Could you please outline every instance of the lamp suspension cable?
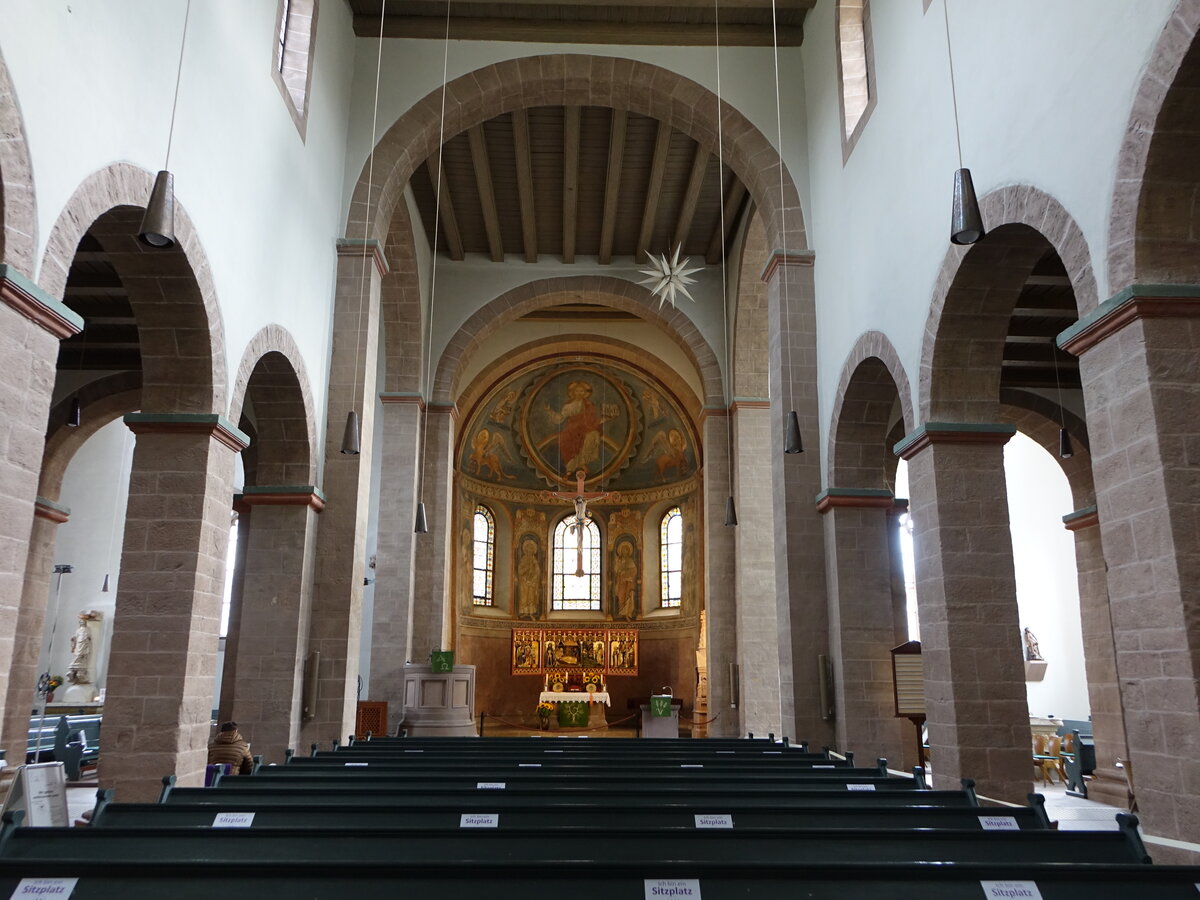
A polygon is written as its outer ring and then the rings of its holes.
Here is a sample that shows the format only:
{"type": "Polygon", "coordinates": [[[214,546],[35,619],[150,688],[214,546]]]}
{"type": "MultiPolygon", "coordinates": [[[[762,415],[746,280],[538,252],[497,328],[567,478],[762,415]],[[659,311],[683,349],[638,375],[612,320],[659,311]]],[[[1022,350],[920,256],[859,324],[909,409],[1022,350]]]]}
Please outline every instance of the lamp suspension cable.
{"type": "Polygon", "coordinates": [[[951,92],[958,165],[954,178],[952,200],[951,242],[960,245],[975,244],[986,235],[979,206],[970,171],[963,166],[959,117],[948,14],[948,0],[943,0],[943,10],[951,92]]]}
{"type": "MultiPolygon", "coordinates": [[[[804,451],[794,397],[794,384],[791,366],[791,350],[789,281],[785,267],[782,276],[782,301],[784,309],[784,327],[781,336],[781,361],[787,361],[783,371],[788,383],[789,410],[785,427],[784,453],[797,454],[804,451]]],[[[777,124],[777,137],[779,160],[779,212],[782,247],[782,262],[786,267],[788,260],[788,243],[784,186],[784,150],[782,126],[776,3],[772,0],[772,16],[775,100],[777,124]]]]}
{"type": "Polygon", "coordinates": [[[724,386],[727,408],[726,412],[727,426],[727,452],[730,492],[727,498],[724,527],[736,527],[738,523],[733,490],[734,478],[733,449],[733,403],[732,352],[730,347],[726,272],[726,240],[724,206],[724,180],[722,102],[720,56],[719,1],[714,0],[714,15],[717,137],[718,149],[718,206],[720,213],[722,317],[725,348],[725,381],[724,386]]]}
{"type": "Polygon", "coordinates": [[[1058,350],[1055,337],[1051,337],[1051,353],[1054,365],[1056,384],[1057,397],[1060,415],[1059,444],[1059,455],[1061,459],[1070,459],[1073,455],[1073,448],[1068,431],[1065,427],[1065,409],[1063,405],[1061,384],[1059,375],[1058,356],[1058,350]]]}
{"type": "Polygon", "coordinates": [[[417,488],[418,500],[414,525],[414,533],[428,533],[428,526],[423,497],[425,466],[424,454],[427,441],[428,420],[432,399],[432,385],[431,381],[433,321],[436,290],[438,236],[440,225],[440,199],[443,176],[442,165],[443,159],[446,97],[448,76],[448,58],[451,0],[446,0],[446,8],[443,47],[443,70],[441,92],[433,236],[432,241],[428,328],[426,343],[424,384],[427,396],[422,421],[421,438],[418,451],[419,478],[417,488]]]}
{"type": "Polygon", "coordinates": [[[356,320],[356,347],[351,404],[342,441],[341,454],[356,456],[361,452],[361,423],[355,407],[359,385],[363,311],[365,304],[366,277],[371,258],[370,238],[373,184],[373,163],[376,138],[379,92],[386,0],[382,0],[380,17],[371,137],[369,148],[367,189],[365,201],[366,210],[364,216],[362,251],[362,263],[360,273],[360,287],[356,320]]]}
{"type": "Polygon", "coordinates": [[[191,0],[187,0],[177,65],[177,71],[163,169],[157,173],[151,193],[138,233],[138,238],[148,245],[159,248],[169,248],[177,242],[174,232],[174,202],[173,175],[169,169],[185,48],[190,16],[191,0]]]}

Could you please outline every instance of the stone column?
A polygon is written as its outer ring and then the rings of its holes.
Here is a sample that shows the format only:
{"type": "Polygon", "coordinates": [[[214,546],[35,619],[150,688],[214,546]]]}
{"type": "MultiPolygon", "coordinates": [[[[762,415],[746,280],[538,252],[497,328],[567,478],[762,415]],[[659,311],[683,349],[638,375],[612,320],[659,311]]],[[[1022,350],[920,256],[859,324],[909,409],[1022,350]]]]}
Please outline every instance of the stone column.
{"type": "Polygon", "coordinates": [[[1064,516],[1064,524],[1074,535],[1084,653],[1096,757],[1095,777],[1086,785],[1089,799],[1119,807],[1127,806],[1127,788],[1124,776],[1113,764],[1116,759],[1129,757],[1115,656],[1112,626],[1105,575],[1105,564],[1096,507],[1092,506],[1064,516]]]}
{"type": "Polygon", "coordinates": [[[1060,347],[1079,355],[1119,680],[1140,816],[1148,834],[1190,841],[1200,840],[1200,760],[1194,750],[1200,743],[1200,665],[1200,478],[1197,474],[1197,449],[1200,445],[1200,395],[1196,361],[1200,356],[1200,287],[1184,285],[1133,285],[1104,303],[1058,337],[1060,347]]]}
{"type": "Polygon", "coordinates": [[[104,730],[105,752],[100,759],[100,782],[127,802],[150,802],[158,796],[162,775],[177,774],[180,785],[202,785],[208,741],[226,555],[229,536],[234,456],[249,444],[247,437],[218,415],[132,413],[124,418],[136,437],[107,681],[104,730]]]}
{"type": "Polygon", "coordinates": [[[361,642],[362,590],[366,564],[366,542],[372,471],[379,328],[379,284],[388,267],[377,242],[344,240],[338,242],[338,262],[328,398],[323,485],[326,498],[317,550],[308,651],[320,654],[314,703],[301,728],[300,745],[305,747],[315,742],[327,747],[333,739],[344,741],[354,729],[357,706],[357,682],[361,642]],[[361,451],[357,456],[340,453],[349,411],[359,414],[361,451]]]}
{"type": "Polygon", "coordinates": [[[965,776],[976,780],[980,795],[1023,804],[1032,782],[1031,741],[1003,462],[1003,446],[1016,431],[1011,425],[927,423],[896,445],[896,453],[908,461],[928,724],[935,788],[954,789],[965,776]]]}
{"type": "Polygon", "coordinates": [[[771,470],[763,465],[747,463],[766,458],[772,437],[771,412],[766,403],[760,401],[734,403],[734,435],[737,472],[734,483],[738,522],[734,538],[736,545],[736,616],[737,659],[740,673],[740,731],[764,735],[775,732],[777,739],[786,735],[803,741],[806,737],[786,733],[782,718],[780,692],[783,678],[777,596],[775,546],[772,540],[773,512],[771,470]]]}
{"type": "Polygon", "coordinates": [[[705,606],[707,613],[708,698],[707,735],[713,737],[736,737],[741,735],[739,709],[731,706],[731,665],[738,663],[735,541],[737,529],[724,526],[727,499],[730,495],[729,418],[726,410],[705,410],[702,420],[704,455],[703,491],[702,504],[706,545],[704,554],[705,606]]]}
{"type": "Polygon", "coordinates": [[[773,488],[775,564],[783,729],[786,734],[817,746],[832,743],[833,729],[823,716],[818,670],[818,657],[827,653],[828,636],[823,523],[811,503],[821,488],[820,437],[817,379],[816,324],[811,250],[785,254],[776,250],[761,276],[768,287],[771,384],[780,387],[772,392],[770,426],[762,446],[743,462],[766,468],[769,462],[773,488]],[[783,453],[787,414],[794,408],[807,452],[791,455],[783,453]]]}
{"type": "Polygon", "coordinates": [[[825,516],[829,582],[830,653],[835,685],[835,730],[837,746],[867,760],[886,757],[894,768],[903,768],[905,739],[913,730],[910,722],[896,718],[890,650],[895,644],[888,527],[894,523],[890,515],[894,502],[892,492],[885,490],[831,488],[818,495],[816,509],[825,516]]]}
{"type": "MultiPolygon", "coordinates": [[[[60,340],[82,330],[84,320],[44,292],[9,265],[0,265],[0,359],[4,360],[0,378],[0,492],[0,697],[6,704],[11,690],[21,692],[10,671],[14,657],[14,640],[19,631],[21,601],[25,591],[26,571],[46,430],[60,340]]],[[[20,703],[21,714],[27,713],[28,704],[20,703]]],[[[10,759],[23,759],[23,753],[10,759]]]]}
{"type": "Polygon", "coordinates": [[[318,512],[324,508],[324,494],[312,485],[298,486],[246,486],[240,501],[253,509],[247,520],[249,534],[243,566],[237,642],[231,653],[235,656],[230,712],[255,754],[264,756],[264,762],[283,764],[285,749],[298,747],[301,722],[303,678],[309,627],[318,512]]]}
{"type": "Polygon", "coordinates": [[[430,403],[426,410],[422,498],[425,505],[429,533],[416,536],[416,570],[421,573],[414,587],[411,634],[411,661],[420,664],[428,663],[431,651],[451,648],[451,599],[449,595],[453,543],[451,529],[453,471],[452,458],[457,412],[453,405],[430,403]]]}
{"type": "Polygon", "coordinates": [[[237,673],[238,650],[241,628],[242,595],[245,578],[245,563],[248,552],[252,518],[251,507],[243,502],[241,494],[234,496],[233,510],[238,516],[237,545],[233,554],[234,573],[231,581],[229,617],[225,639],[221,682],[218,700],[218,722],[234,720],[233,711],[237,673]]]}
{"type": "Polygon", "coordinates": [[[36,702],[37,667],[45,626],[54,552],[58,525],[68,521],[70,510],[38,496],[35,503],[33,524],[24,571],[24,579],[13,639],[13,654],[4,706],[3,732],[0,736],[0,745],[7,749],[7,759],[10,765],[16,765],[25,759],[31,710],[36,702]]]}
{"type": "Polygon", "coordinates": [[[418,537],[414,533],[417,481],[419,470],[416,456],[420,435],[422,403],[418,395],[382,393],[383,436],[373,617],[369,699],[388,702],[389,728],[398,722],[403,710],[404,663],[412,658],[412,623],[415,574],[414,553],[418,537]]]}

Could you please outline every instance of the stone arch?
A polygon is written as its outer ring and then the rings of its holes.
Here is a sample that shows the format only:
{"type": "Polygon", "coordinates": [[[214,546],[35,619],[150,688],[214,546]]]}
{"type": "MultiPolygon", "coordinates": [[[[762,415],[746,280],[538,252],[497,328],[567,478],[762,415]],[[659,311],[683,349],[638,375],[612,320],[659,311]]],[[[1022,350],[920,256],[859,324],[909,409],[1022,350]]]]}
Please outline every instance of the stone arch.
{"type": "Polygon", "coordinates": [[[34,270],[36,237],[36,206],[31,162],[23,128],[23,121],[12,84],[2,56],[0,56],[0,132],[6,139],[0,141],[0,239],[0,262],[31,276],[34,270]]]}
{"type": "Polygon", "coordinates": [[[889,464],[893,455],[888,441],[895,403],[900,404],[902,433],[908,433],[915,425],[910,388],[905,371],[896,351],[885,335],[877,331],[868,331],[861,335],[847,356],[835,396],[827,447],[828,484],[832,487],[853,488],[882,488],[895,463],[889,464]]]}
{"type": "Polygon", "coordinates": [[[1043,397],[1023,391],[1003,390],[1000,398],[999,421],[1014,425],[1021,432],[1042,446],[1058,463],[1068,481],[1076,510],[1096,504],[1086,427],[1083,421],[1072,413],[1064,413],[1074,452],[1070,459],[1062,459],[1059,454],[1059,406],[1043,397]]]}
{"type": "Polygon", "coordinates": [[[317,454],[316,421],[311,387],[299,349],[290,333],[280,325],[270,323],[253,336],[243,354],[234,383],[229,419],[241,423],[248,398],[253,408],[255,437],[257,482],[270,485],[299,485],[315,483],[317,454]]]}
{"type": "MultiPolygon", "coordinates": [[[[707,149],[716,149],[718,130],[717,97],[696,82],[664,68],[635,60],[579,54],[553,54],[501,61],[453,79],[445,85],[445,127],[442,123],[442,88],[436,88],[403,114],[378,141],[374,152],[375,198],[367,197],[368,164],[364,161],[349,209],[345,235],[355,237],[370,234],[383,243],[410,176],[436,150],[440,134],[449,138],[500,114],[534,106],[579,104],[611,107],[655,118],[681,131],[707,149]]],[[[724,161],[737,174],[763,215],[772,247],[807,248],[799,196],[789,172],[766,137],[737,109],[723,101],[719,110],[724,161]],[[781,198],[786,224],[779,226],[781,198]]]]}
{"type": "Polygon", "coordinates": [[[690,318],[679,309],[668,307],[657,308],[658,300],[646,288],[623,279],[610,276],[575,276],[543,279],[527,283],[498,296],[471,315],[454,334],[441,354],[433,380],[431,395],[433,403],[451,403],[461,390],[458,384],[464,362],[485,338],[502,326],[529,312],[587,296],[588,301],[631,313],[659,327],[679,345],[699,372],[704,389],[703,403],[724,405],[719,360],[690,318]]]}
{"type": "Polygon", "coordinates": [[[1109,290],[1114,294],[1133,283],[1200,283],[1200,214],[1197,210],[1200,180],[1195,161],[1200,154],[1200,105],[1194,100],[1200,87],[1200,43],[1195,40],[1200,24],[1200,4],[1192,0],[1179,0],[1152,50],[1136,94],[1120,151],[1109,219],[1108,246],[1109,290]]]}
{"type": "Polygon", "coordinates": [[[115,163],[93,173],[78,186],[61,213],[48,239],[39,274],[39,286],[53,297],[62,299],[70,266],[83,233],[98,230],[105,250],[124,261],[113,260],[137,315],[143,365],[143,411],[159,413],[224,413],[226,406],[226,369],[222,320],[209,265],[192,220],[177,199],[175,209],[176,247],[169,249],[147,249],[138,242],[135,233],[152,186],[152,173],[127,163],[115,163]]]}
{"type": "Polygon", "coordinates": [[[737,303],[731,338],[733,342],[733,365],[731,389],[732,397],[761,399],[769,397],[770,336],[768,287],[760,275],[768,264],[771,249],[767,243],[766,227],[756,210],[750,217],[743,244],[738,281],[737,303]]]}
{"type": "Polygon", "coordinates": [[[1052,197],[1029,185],[1015,185],[994,190],[980,200],[984,221],[991,230],[983,241],[969,247],[953,246],[947,251],[935,286],[923,342],[919,378],[919,409],[921,421],[995,422],[1004,341],[1013,306],[1032,268],[1048,249],[1056,251],[1067,272],[1080,317],[1098,307],[1098,291],[1086,239],[1071,215],[1052,197]]]}
{"type": "Polygon", "coordinates": [[[80,387],[77,393],[66,397],[51,409],[39,480],[39,496],[53,501],[58,499],[66,471],[73,457],[92,435],[114,420],[141,408],[141,372],[122,372],[89,383],[80,387]],[[72,428],[65,425],[73,397],[78,397],[81,409],[81,424],[72,428]]]}

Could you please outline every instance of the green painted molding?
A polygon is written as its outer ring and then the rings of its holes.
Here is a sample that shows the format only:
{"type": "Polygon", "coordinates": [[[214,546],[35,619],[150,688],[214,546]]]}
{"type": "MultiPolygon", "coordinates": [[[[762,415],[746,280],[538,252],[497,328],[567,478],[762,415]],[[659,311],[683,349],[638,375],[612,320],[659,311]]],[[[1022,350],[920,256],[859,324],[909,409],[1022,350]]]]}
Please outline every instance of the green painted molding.
{"type": "Polygon", "coordinates": [[[966,423],[928,422],[921,425],[914,431],[900,440],[893,448],[894,455],[902,456],[905,451],[922,440],[940,434],[952,434],[1004,435],[1011,438],[1017,431],[1016,426],[1000,423],[966,423]]]}
{"type": "Polygon", "coordinates": [[[1093,311],[1073,324],[1058,335],[1056,339],[1057,346],[1061,348],[1084,332],[1138,298],[1147,297],[1166,299],[1190,299],[1200,297],[1200,285],[1170,284],[1132,284],[1102,303],[1093,311]]]}
{"type": "Polygon", "coordinates": [[[827,497],[846,497],[879,498],[895,499],[893,492],[885,489],[864,489],[842,488],[827,488],[819,493],[816,497],[816,503],[827,497]]]}
{"type": "Polygon", "coordinates": [[[1083,519],[1096,514],[1098,511],[1097,505],[1091,505],[1080,509],[1062,516],[1062,520],[1064,524],[1069,524],[1073,521],[1083,519]]]}
{"type": "Polygon", "coordinates": [[[64,320],[74,327],[76,331],[82,331],[84,327],[84,318],[46,292],[9,264],[0,264],[0,281],[7,281],[31,299],[45,307],[55,315],[64,320]]]}
{"type": "Polygon", "coordinates": [[[255,486],[245,486],[242,491],[242,495],[310,494],[315,496],[323,502],[328,499],[320,488],[314,485],[281,485],[255,486]]]}
{"type": "Polygon", "coordinates": [[[242,445],[240,449],[247,447],[252,443],[250,437],[235,426],[224,415],[216,414],[163,413],[129,413],[122,418],[127,426],[148,425],[180,425],[182,430],[188,430],[189,427],[197,429],[204,426],[226,433],[233,441],[242,445]]]}
{"type": "Polygon", "coordinates": [[[35,503],[48,508],[59,512],[69,516],[71,512],[70,508],[64,505],[55,502],[40,496],[35,497],[35,503]]]}

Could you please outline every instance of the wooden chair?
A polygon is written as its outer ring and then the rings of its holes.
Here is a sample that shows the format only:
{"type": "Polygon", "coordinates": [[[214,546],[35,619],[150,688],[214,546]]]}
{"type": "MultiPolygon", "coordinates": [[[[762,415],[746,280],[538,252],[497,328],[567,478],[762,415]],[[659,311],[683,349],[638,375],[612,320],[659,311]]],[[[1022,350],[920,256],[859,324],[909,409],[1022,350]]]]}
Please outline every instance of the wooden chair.
{"type": "Polygon", "coordinates": [[[1050,774],[1057,770],[1061,760],[1060,753],[1061,739],[1057,737],[1051,738],[1044,734],[1033,734],[1032,759],[1035,770],[1035,777],[1040,781],[1050,784],[1050,774]]]}

